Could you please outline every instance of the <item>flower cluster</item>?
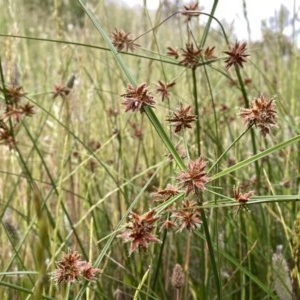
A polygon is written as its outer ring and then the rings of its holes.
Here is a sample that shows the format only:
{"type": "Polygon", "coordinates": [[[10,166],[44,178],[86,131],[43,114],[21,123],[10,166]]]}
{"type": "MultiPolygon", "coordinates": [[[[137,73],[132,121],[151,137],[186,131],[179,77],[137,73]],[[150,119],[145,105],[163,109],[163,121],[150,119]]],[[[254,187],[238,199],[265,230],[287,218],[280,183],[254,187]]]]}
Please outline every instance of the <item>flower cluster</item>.
{"type": "Polygon", "coordinates": [[[270,129],[275,126],[276,122],[276,112],[274,109],[275,106],[274,103],[275,102],[273,98],[269,101],[266,100],[264,96],[261,95],[260,97],[254,99],[250,104],[250,108],[241,108],[239,114],[245,121],[248,127],[254,126],[260,129],[261,133],[264,137],[270,133],[270,129]]]}
{"type": "Polygon", "coordinates": [[[167,47],[167,55],[174,58],[174,59],[178,59],[181,55],[181,59],[179,62],[179,64],[188,68],[195,69],[199,66],[200,66],[203,60],[207,61],[217,58],[214,54],[215,47],[208,47],[204,50],[204,54],[203,55],[203,50],[199,48],[192,43],[187,43],[185,47],[181,49],[182,54],[180,54],[178,50],[176,50],[171,47],[167,47]]]}
{"type": "Polygon", "coordinates": [[[154,228],[154,223],[160,218],[155,216],[154,215],[156,211],[152,210],[140,216],[132,211],[129,216],[130,222],[126,226],[125,231],[117,237],[122,238],[125,242],[131,242],[129,253],[129,255],[138,250],[146,250],[150,242],[154,242],[158,243],[162,242],[151,233],[154,228]]]}
{"type": "Polygon", "coordinates": [[[206,165],[202,157],[201,157],[194,161],[190,161],[188,164],[187,170],[179,174],[178,178],[177,179],[180,185],[184,188],[185,188],[185,196],[187,196],[192,192],[195,194],[199,194],[199,192],[205,190],[205,185],[209,180],[209,179],[206,175],[205,169],[206,165]]]}
{"type": "Polygon", "coordinates": [[[141,84],[135,88],[130,84],[128,84],[127,89],[127,93],[126,93],[120,96],[124,99],[123,105],[124,103],[125,107],[125,112],[132,110],[133,112],[138,111],[144,112],[143,111],[144,106],[149,106],[153,107],[155,103],[154,99],[153,98],[149,93],[148,91],[148,87],[146,83],[142,83],[144,84],[141,84]]]}
{"type": "Polygon", "coordinates": [[[177,110],[177,111],[173,113],[175,115],[172,117],[170,117],[166,120],[169,121],[174,127],[175,125],[175,133],[180,131],[184,128],[192,128],[191,123],[195,121],[196,120],[196,116],[188,113],[190,112],[191,106],[182,107],[184,106],[181,103],[180,106],[177,110]]]}
{"type": "Polygon", "coordinates": [[[239,206],[237,212],[239,212],[241,208],[247,209],[246,205],[250,198],[254,193],[254,191],[250,191],[243,194],[240,191],[239,187],[236,187],[233,192],[233,196],[234,200],[240,204],[240,208],[239,206]]]}
{"type": "Polygon", "coordinates": [[[182,15],[186,17],[186,18],[185,22],[188,23],[192,18],[193,17],[198,17],[200,15],[199,8],[199,2],[197,1],[193,3],[191,3],[188,5],[184,5],[184,9],[181,13],[182,15]]]}
{"type": "Polygon", "coordinates": [[[228,59],[227,57],[225,61],[226,65],[226,69],[228,69],[233,65],[237,68],[241,67],[242,69],[244,63],[246,62],[246,57],[249,56],[249,55],[245,53],[246,51],[246,46],[247,46],[246,42],[240,44],[239,42],[236,42],[234,46],[233,45],[229,51],[225,51],[224,53],[228,55],[228,59]]]}
{"type": "Polygon", "coordinates": [[[171,88],[176,84],[175,82],[167,83],[165,83],[159,80],[157,85],[156,88],[156,92],[162,96],[162,101],[167,100],[169,100],[170,95],[169,90],[171,88]]]}
{"type": "Polygon", "coordinates": [[[29,103],[23,103],[22,98],[27,95],[21,90],[23,90],[22,86],[10,86],[8,87],[4,87],[0,89],[4,97],[5,101],[4,111],[0,118],[0,141],[2,141],[7,145],[8,145],[10,149],[14,148],[15,143],[14,134],[20,121],[25,117],[31,117],[34,113],[34,109],[33,111],[34,106],[29,103]]]}
{"type": "Polygon", "coordinates": [[[179,190],[174,186],[170,184],[167,184],[167,186],[165,189],[158,191],[155,192],[151,195],[154,200],[155,201],[160,202],[164,202],[175,196],[179,194],[179,190]]]}
{"type": "Polygon", "coordinates": [[[56,270],[53,272],[51,277],[56,285],[63,283],[72,283],[79,280],[83,279],[87,281],[93,282],[96,276],[101,270],[92,267],[88,261],[80,260],[80,255],[75,251],[68,249],[68,252],[64,254],[63,259],[56,263],[56,270]]]}
{"type": "Polygon", "coordinates": [[[175,222],[179,222],[179,231],[181,231],[184,229],[188,229],[186,230],[191,231],[199,227],[202,223],[200,215],[200,212],[197,203],[194,201],[190,201],[187,199],[185,199],[182,205],[182,208],[177,211],[173,213],[172,212],[171,218],[173,218],[175,222]]]}
{"type": "Polygon", "coordinates": [[[134,43],[134,40],[131,38],[130,33],[127,33],[122,30],[118,31],[120,30],[115,29],[115,30],[110,36],[112,43],[117,50],[119,52],[124,50],[126,51],[130,50],[132,52],[134,51],[135,47],[139,47],[139,45],[134,43]]]}

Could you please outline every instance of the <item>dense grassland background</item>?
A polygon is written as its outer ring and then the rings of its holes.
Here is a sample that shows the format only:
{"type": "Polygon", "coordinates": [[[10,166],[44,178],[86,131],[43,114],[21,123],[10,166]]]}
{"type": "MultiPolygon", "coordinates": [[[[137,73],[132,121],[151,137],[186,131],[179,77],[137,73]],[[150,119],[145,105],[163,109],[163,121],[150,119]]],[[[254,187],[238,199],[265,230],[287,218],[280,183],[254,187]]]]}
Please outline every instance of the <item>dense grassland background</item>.
{"type": "MultiPolygon", "coordinates": [[[[165,22],[161,22],[183,8],[170,5],[150,12],[142,8],[131,10],[117,1],[88,1],[89,5],[73,1],[1,1],[0,38],[2,120],[12,127],[15,144],[11,145],[1,136],[0,193],[1,207],[0,297],[6,299],[300,299],[299,257],[300,243],[299,182],[300,159],[299,154],[299,50],[296,43],[298,36],[295,30],[291,36],[284,35],[285,28],[297,24],[297,15],[289,14],[282,8],[270,24],[267,20],[263,28],[263,41],[247,44],[247,61],[241,70],[225,69],[226,52],[237,40],[229,24],[223,23],[228,43],[220,27],[209,27],[211,19],[206,15],[195,17],[187,24],[183,15],[175,14],[165,22]],[[192,231],[161,230],[158,222],[154,233],[163,243],[150,244],[146,251],[138,251],[129,256],[129,245],[116,236],[121,233],[131,210],[141,215],[153,208],[163,219],[170,213],[171,206],[180,211],[183,195],[161,204],[154,202],[151,194],[175,183],[180,170],[180,159],[170,160],[169,151],[173,146],[184,153],[183,165],[202,156],[207,163],[209,182],[196,200],[204,224],[192,231]],[[93,284],[80,280],[68,284],[64,282],[56,287],[51,276],[68,248],[79,252],[82,258],[101,270],[93,284]],[[265,138],[257,128],[249,130],[239,115],[239,109],[262,94],[268,99],[276,98],[277,124],[265,138]],[[215,47],[213,61],[199,66],[195,71],[179,65],[177,61],[166,55],[167,47],[183,49],[188,41],[194,41],[200,48],[215,47]],[[156,103],[151,112],[125,112],[122,97],[129,82],[147,83],[156,103]],[[5,87],[21,86],[26,94],[21,100],[34,106],[34,115],[21,119],[14,128],[10,118],[5,118],[5,87]],[[109,35],[116,29],[131,33],[139,46],[132,52],[115,54],[103,34],[109,35]],[[166,120],[180,105],[189,106],[198,119],[198,124],[177,133],[166,120]],[[161,101],[161,96],[155,92],[158,80],[165,82],[175,81],[169,100],[161,101]],[[177,263],[183,267],[184,283],[177,293],[171,281],[173,268],[177,263]],[[234,200],[233,189],[239,186],[242,193],[255,192],[244,206],[234,200]],[[58,93],[59,87],[71,86],[69,93],[58,93]],[[168,139],[158,134],[163,127],[168,139]],[[148,120],[154,114],[158,120],[148,120]]],[[[206,7],[204,12],[211,13],[211,7],[206,7]]]]}

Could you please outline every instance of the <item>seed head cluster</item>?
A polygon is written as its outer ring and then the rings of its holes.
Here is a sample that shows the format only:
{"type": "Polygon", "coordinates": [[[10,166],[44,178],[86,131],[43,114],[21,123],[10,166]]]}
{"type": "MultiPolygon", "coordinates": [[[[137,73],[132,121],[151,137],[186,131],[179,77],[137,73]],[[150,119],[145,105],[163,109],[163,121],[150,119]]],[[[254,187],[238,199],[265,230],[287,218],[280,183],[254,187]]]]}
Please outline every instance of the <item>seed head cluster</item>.
{"type": "Polygon", "coordinates": [[[126,226],[125,231],[121,234],[117,236],[123,239],[124,242],[131,242],[129,253],[130,256],[134,252],[140,250],[147,250],[149,243],[153,242],[157,243],[161,243],[161,241],[151,233],[154,229],[154,223],[160,218],[155,216],[154,215],[156,211],[152,210],[140,216],[132,211],[129,216],[130,222],[126,226]]]}
{"type": "Polygon", "coordinates": [[[159,80],[156,86],[156,93],[160,95],[161,95],[162,99],[161,99],[162,101],[167,100],[169,100],[170,96],[170,92],[169,90],[177,83],[173,82],[169,83],[165,83],[159,80]]]}
{"type": "Polygon", "coordinates": [[[182,15],[186,17],[185,22],[187,23],[191,21],[192,17],[198,17],[200,15],[199,8],[199,2],[197,1],[192,3],[191,3],[187,5],[184,5],[183,8],[184,9],[181,13],[182,15]]]}
{"type": "Polygon", "coordinates": [[[246,46],[247,46],[246,42],[242,43],[236,42],[234,46],[233,45],[229,51],[225,51],[224,53],[228,55],[228,56],[225,61],[226,65],[226,69],[228,69],[233,65],[238,68],[243,68],[243,63],[247,62],[246,61],[246,57],[249,56],[249,55],[245,53],[246,51],[246,46]]]}
{"type": "Polygon", "coordinates": [[[195,201],[190,201],[187,199],[185,199],[182,205],[182,208],[172,214],[171,216],[174,220],[174,221],[179,223],[179,231],[181,231],[184,229],[188,229],[186,230],[191,231],[199,227],[202,223],[200,215],[199,207],[195,201]]]}
{"type": "Polygon", "coordinates": [[[0,89],[0,91],[3,95],[5,100],[5,104],[3,108],[3,112],[0,118],[0,141],[9,146],[10,149],[13,149],[15,145],[15,140],[14,133],[17,129],[19,125],[21,120],[25,117],[29,117],[33,116],[34,112],[34,106],[28,102],[24,103],[22,100],[27,94],[23,92],[22,86],[17,86],[11,85],[13,86],[6,86],[0,89]]]}
{"type": "Polygon", "coordinates": [[[55,271],[52,274],[52,279],[56,285],[63,283],[73,283],[82,279],[92,282],[94,281],[96,276],[100,271],[99,269],[93,267],[87,262],[83,260],[80,260],[80,255],[75,251],[68,249],[68,253],[65,253],[61,261],[57,262],[55,271]]]}
{"type": "Polygon", "coordinates": [[[124,50],[126,51],[130,50],[132,52],[134,51],[136,47],[139,47],[139,45],[133,42],[135,41],[131,38],[131,37],[130,33],[127,33],[122,30],[119,30],[115,29],[115,31],[111,34],[110,38],[112,43],[119,53],[120,52],[124,50]]]}
{"type": "Polygon", "coordinates": [[[175,133],[179,132],[180,131],[185,128],[192,128],[191,123],[195,122],[196,118],[196,116],[188,113],[190,112],[191,106],[188,106],[184,107],[183,104],[180,104],[180,106],[177,110],[177,111],[173,113],[174,116],[167,119],[174,127],[175,125],[175,133]]]}
{"type": "Polygon", "coordinates": [[[260,129],[261,133],[264,137],[270,133],[270,129],[276,125],[276,119],[275,102],[273,98],[269,101],[266,100],[264,96],[261,95],[260,97],[254,99],[250,104],[250,108],[241,108],[239,115],[243,118],[248,127],[254,126],[260,129]]]}
{"type": "Polygon", "coordinates": [[[199,192],[205,190],[205,185],[209,180],[209,179],[206,175],[205,169],[206,165],[202,157],[201,157],[194,161],[190,161],[188,164],[187,170],[179,174],[177,178],[177,180],[182,187],[185,188],[185,196],[187,196],[192,192],[195,194],[199,194],[199,192]]]}
{"type": "Polygon", "coordinates": [[[166,54],[171,57],[172,57],[177,60],[180,57],[179,65],[192,69],[195,69],[201,65],[203,61],[209,61],[215,59],[216,57],[214,54],[215,47],[208,47],[204,50],[199,48],[192,43],[186,43],[186,47],[181,49],[181,53],[177,50],[171,47],[167,47],[167,51],[166,54]]]}
{"type": "Polygon", "coordinates": [[[127,92],[121,96],[124,100],[125,112],[132,110],[133,112],[138,111],[144,112],[143,111],[144,106],[149,106],[153,107],[155,103],[153,96],[150,95],[148,91],[148,87],[146,83],[142,83],[144,84],[141,84],[135,88],[130,84],[128,84],[127,88],[127,92]]]}

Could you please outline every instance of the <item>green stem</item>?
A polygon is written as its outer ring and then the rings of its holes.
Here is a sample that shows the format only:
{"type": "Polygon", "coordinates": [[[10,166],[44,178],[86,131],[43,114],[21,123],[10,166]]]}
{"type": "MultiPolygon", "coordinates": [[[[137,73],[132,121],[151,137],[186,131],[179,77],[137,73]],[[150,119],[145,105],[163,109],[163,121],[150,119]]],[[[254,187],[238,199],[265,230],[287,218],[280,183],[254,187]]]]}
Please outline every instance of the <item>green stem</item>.
{"type": "MultiPolygon", "coordinates": [[[[235,68],[237,76],[241,90],[246,108],[249,108],[249,102],[245,88],[244,82],[243,82],[241,74],[238,66],[235,66],[235,68]]],[[[256,181],[257,187],[257,191],[259,191],[261,186],[261,174],[258,161],[255,161],[256,181]]],[[[256,155],[257,153],[256,139],[255,136],[254,131],[252,128],[250,132],[251,136],[251,141],[253,153],[253,155],[256,155]]]]}
{"type": "Polygon", "coordinates": [[[193,90],[194,103],[195,109],[195,115],[197,116],[196,123],[196,142],[198,151],[198,155],[200,158],[201,154],[201,150],[200,135],[201,131],[200,122],[199,110],[198,101],[197,84],[196,75],[196,69],[192,69],[193,90]]]}
{"type": "MultiPolygon", "coordinates": [[[[211,237],[207,220],[204,209],[200,208],[201,219],[205,234],[209,253],[210,258],[216,286],[217,290],[217,295],[218,299],[221,299],[221,287],[219,279],[219,273],[218,271],[213,247],[211,237]]],[[[195,113],[197,117],[196,126],[196,138],[198,149],[198,154],[199,158],[201,155],[200,134],[200,119],[198,102],[197,89],[197,82],[195,69],[192,70],[193,84],[193,93],[194,97],[195,113]]],[[[200,199],[199,204],[201,205],[202,201],[200,199]]]]}

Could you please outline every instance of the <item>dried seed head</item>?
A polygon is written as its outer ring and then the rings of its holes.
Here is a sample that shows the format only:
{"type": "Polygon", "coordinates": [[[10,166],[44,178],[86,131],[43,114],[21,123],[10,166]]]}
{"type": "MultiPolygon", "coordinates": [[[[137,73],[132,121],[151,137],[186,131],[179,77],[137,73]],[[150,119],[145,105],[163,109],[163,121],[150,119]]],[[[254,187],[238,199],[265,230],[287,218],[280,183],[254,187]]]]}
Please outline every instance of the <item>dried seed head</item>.
{"type": "Polygon", "coordinates": [[[59,96],[63,99],[65,99],[68,94],[70,93],[71,89],[68,87],[64,85],[58,84],[60,85],[54,85],[54,91],[51,93],[53,94],[52,98],[54,99],[58,97],[59,96]]]}
{"type": "Polygon", "coordinates": [[[134,43],[133,39],[131,38],[130,33],[126,33],[122,30],[118,31],[120,30],[115,29],[115,30],[110,36],[112,43],[117,50],[119,52],[124,50],[126,51],[131,50],[129,51],[133,52],[135,47],[139,47],[139,45],[134,43]]]}
{"type": "Polygon", "coordinates": [[[246,57],[249,56],[249,55],[245,53],[247,44],[245,42],[241,44],[238,42],[237,41],[233,47],[231,47],[230,51],[225,51],[223,52],[229,56],[225,61],[226,65],[226,69],[228,69],[233,65],[238,68],[240,67],[243,68],[243,63],[247,62],[246,61],[246,57]]]}
{"type": "Polygon", "coordinates": [[[167,83],[165,83],[159,80],[157,85],[156,86],[156,93],[161,95],[162,99],[162,101],[167,100],[169,100],[170,93],[169,90],[171,88],[175,85],[175,82],[167,83]]]}
{"type": "Polygon", "coordinates": [[[184,5],[184,10],[181,14],[184,16],[186,16],[186,20],[185,21],[186,23],[190,21],[192,18],[193,17],[198,17],[200,15],[199,8],[199,2],[197,1],[193,3],[191,3],[188,5],[184,5]]]}
{"type": "Polygon", "coordinates": [[[146,83],[142,83],[144,84],[140,84],[137,88],[135,88],[130,84],[128,84],[127,91],[127,93],[120,96],[125,99],[124,100],[123,104],[125,105],[125,112],[132,110],[133,112],[138,111],[144,112],[143,111],[144,106],[149,106],[153,107],[155,103],[154,99],[153,98],[149,93],[148,91],[148,87],[146,83]]]}
{"type": "Polygon", "coordinates": [[[83,260],[80,260],[80,255],[75,251],[68,249],[68,251],[63,257],[62,261],[57,262],[57,269],[53,272],[51,277],[56,285],[58,285],[61,283],[72,283],[80,279],[83,279],[92,282],[95,280],[95,276],[100,272],[100,270],[92,267],[89,263],[83,260]]]}
{"type": "Polygon", "coordinates": [[[196,120],[196,116],[188,113],[190,112],[191,106],[189,106],[183,107],[183,104],[180,104],[180,107],[173,113],[174,115],[174,117],[170,117],[166,120],[169,121],[174,127],[175,125],[175,133],[180,131],[184,128],[192,128],[191,123],[195,121],[196,120]]]}
{"type": "Polygon", "coordinates": [[[282,245],[278,245],[276,248],[276,252],[272,254],[272,277],[274,285],[275,290],[279,300],[290,300],[294,299],[293,297],[293,293],[292,284],[290,276],[290,272],[287,261],[286,260],[282,252],[282,245]]]}
{"type": "Polygon", "coordinates": [[[171,47],[167,47],[167,51],[168,50],[166,53],[168,56],[173,57],[176,59],[180,58],[179,57],[179,55],[178,50],[176,50],[171,47]]]}
{"type": "Polygon", "coordinates": [[[23,88],[22,86],[8,86],[10,87],[5,87],[2,89],[1,90],[4,95],[7,102],[11,105],[17,105],[20,101],[26,94],[27,93],[22,92],[23,88]]]}
{"type": "Polygon", "coordinates": [[[171,281],[173,287],[177,289],[180,289],[183,285],[184,282],[183,273],[182,267],[178,264],[176,264],[173,269],[173,271],[171,281]]]}
{"type": "Polygon", "coordinates": [[[80,260],[80,256],[75,250],[74,252],[70,249],[68,249],[68,252],[64,255],[62,260],[58,262],[57,261],[57,266],[56,270],[52,273],[52,278],[54,281],[57,286],[61,283],[72,283],[78,279],[80,275],[80,265],[79,267],[80,260]]]}
{"type": "Polygon", "coordinates": [[[183,60],[182,60],[178,63],[180,64],[187,67],[192,69],[196,69],[201,63],[202,57],[202,49],[198,49],[196,46],[195,48],[193,43],[187,43],[185,49],[182,49],[183,53],[182,54],[183,60]]]}
{"type": "Polygon", "coordinates": [[[183,231],[181,230],[186,229],[189,231],[191,231],[199,227],[202,223],[199,209],[196,202],[186,199],[183,203],[183,205],[181,209],[173,213],[172,213],[171,217],[174,218],[175,221],[179,222],[179,231],[183,231]]]}
{"type": "Polygon", "coordinates": [[[179,193],[178,189],[174,186],[170,184],[167,184],[167,186],[165,189],[157,191],[151,194],[151,196],[154,200],[155,201],[160,202],[164,202],[168,200],[172,197],[179,194],[179,193]]]}
{"type": "Polygon", "coordinates": [[[155,212],[156,211],[152,210],[140,216],[135,213],[131,212],[129,216],[131,220],[126,226],[125,231],[117,237],[122,238],[125,242],[131,242],[129,253],[130,256],[134,251],[138,251],[139,249],[146,250],[150,242],[162,243],[162,242],[151,233],[154,229],[154,223],[160,218],[154,216],[155,212]]]}
{"type": "Polygon", "coordinates": [[[275,101],[273,98],[269,101],[266,100],[264,96],[261,95],[260,97],[254,99],[250,104],[250,108],[241,108],[239,114],[244,120],[249,127],[254,125],[254,126],[259,128],[261,132],[264,137],[269,133],[271,128],[275,126],[276,122],[276,112],[274,109],[275,105],[275,101]]]}
{"type": "Polygon", "coordinates": [[[215,46],[210,48],[208,47],[206,48],[204,54],[205,61],[206,60],[211,60],[216,58],[216,56],[214,56],[214,54],[215,46]]]}
{"type": "Polygon", "coordinates": [[[180,173],[177,179],[180,185],[185,188],[185,195],[187,196],[191,191],[195,194],[198,194],[201,190],[205,190],[205,185],[209,180],[210,179],[206,176],[206,172],[204,170],[206,166],[206,164],[202,158],[201,157],[194,161],[190,161],[188,164],[187,170],[184,172],[180,173]]]}
{"type": "Polygon", "coordinates": [[[234,199],[239,203],[243,204],[247,203],[249,199],[254,193],[254,191],[250,191],[244,194],[241,193],[239,188],[238,187],[234,189],[234,199]]]}

